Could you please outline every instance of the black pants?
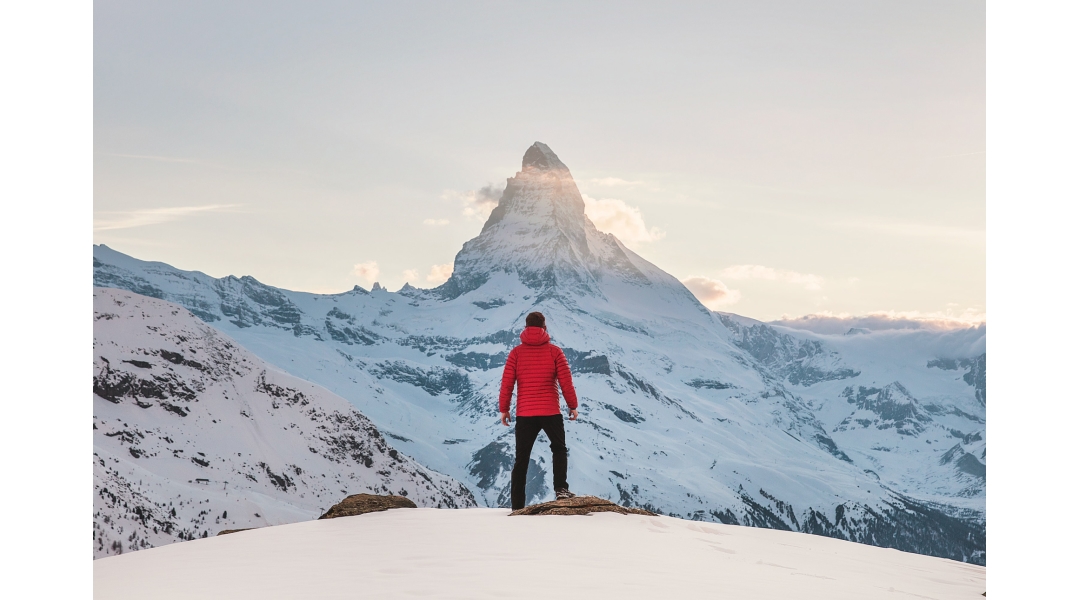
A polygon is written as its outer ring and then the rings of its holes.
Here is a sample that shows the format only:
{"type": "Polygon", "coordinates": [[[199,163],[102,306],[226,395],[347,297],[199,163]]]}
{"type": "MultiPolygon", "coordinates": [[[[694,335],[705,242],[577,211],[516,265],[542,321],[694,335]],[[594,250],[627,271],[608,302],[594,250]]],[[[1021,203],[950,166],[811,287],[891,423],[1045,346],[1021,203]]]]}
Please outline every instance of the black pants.
{"type": "Polygon", "coordinates": [[[517,417],[515,426],[516,454],[511,481],[511,501],[513,510],[524,508],[526,500],[526,481],[532,448],[539,433],[542,429],[549,439],[552,455],[554,486],[556,490],[567,489],[567,448],[565,444],[565,434],[562,414],[547,416],[517,417]]]}

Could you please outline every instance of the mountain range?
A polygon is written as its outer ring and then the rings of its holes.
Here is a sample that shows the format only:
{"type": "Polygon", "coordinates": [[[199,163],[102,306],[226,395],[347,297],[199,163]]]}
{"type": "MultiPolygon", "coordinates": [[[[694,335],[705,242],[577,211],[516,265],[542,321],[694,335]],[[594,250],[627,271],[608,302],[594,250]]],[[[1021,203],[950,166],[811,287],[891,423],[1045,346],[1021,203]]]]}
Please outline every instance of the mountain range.
{"type": "MultiPolygon", "coordinates": [[[[885,330],[826,336],[708,310],[676,279],[592,225],[570,171],[544,143],[531,145],[478,236],[462,246],[449,281],[434,289],[359,287],[337,295],[296,292],[268,286],[249,276],[217,278],[131,257],[101,245],[94,247],[94,284],[176,304],[272,367],[348,402],[400,451],[428,470],[413,472],[453,477],[483,506],[507,507],[514,432],[497,423],[497,396],[502,364],[532,310],[544,312],[552,338],[567,354],[581,401],[581,419],[567,425],[571,489],[681,518],[801,531],[985,565],[985,326],[954,330],[885,330]]],[[[535,451],[526,487],[530,503],[551,498],[550,464],[544,452],[535,451]]],[[[447,505],[467,506],[466,496],[442,479],[440,485],[416,493],[447,505]]],[[[182,424],[207,437],[213,429],[204,420],[182,424]]],[[[130,353],[135,340],[120,345],[130,353]]]]}

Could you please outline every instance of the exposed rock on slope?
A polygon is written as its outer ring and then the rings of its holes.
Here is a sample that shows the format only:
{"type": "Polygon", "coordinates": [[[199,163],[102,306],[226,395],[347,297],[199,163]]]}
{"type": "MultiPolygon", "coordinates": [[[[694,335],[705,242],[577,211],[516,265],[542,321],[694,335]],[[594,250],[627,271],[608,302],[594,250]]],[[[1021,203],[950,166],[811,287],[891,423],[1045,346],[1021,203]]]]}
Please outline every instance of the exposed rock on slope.
{"type": "Polygon", "coordinates": [[[387,495],[355,494],[348,497],[333,506],[318,519],[329,519],[383,511],[398,508],[417,508],[416,504],[404,496],[387,495]]]}
{"type": "Polygon", "coordinates": [[[512,512],[509,516],[532,515],[584,515],[603,512],[613,512],[621,514],[632,514],[656,516],[653,512],[637,508],[620,506],[607,500],[587,495],[547,502],[529,506],[512,512]]]}
{"type": "Polygon", "coordinates": [[[254,528],[241,528],[239,529],[227,529],[219,531],[217,535],[219,536],[223,535],[227,535],[244,531],[249,531],[254,528]]]}
{"type": "Polygon", "coordinates": [[[389,445],[373,424],[342,399],[317,386],[275,370],[179,306],[122,290],[94,289],[94,557],[98,557],[212,535],[222,529],[240,529],[316,518],[332,498],[357,491],[400,494],[424,507],[475,507],[473,496],[460,482],[421,466],[389,445]]]}
{"type": "Polygon", "coordinates": [[[973,358],[957,359],[940,358],[928,361],[927,367],[948,370],[966,369],[967,371],[963,376],[963,380],[968,384],[974,387],[977,400],[984,406],[986,402],[986,352],[973,358]]]}

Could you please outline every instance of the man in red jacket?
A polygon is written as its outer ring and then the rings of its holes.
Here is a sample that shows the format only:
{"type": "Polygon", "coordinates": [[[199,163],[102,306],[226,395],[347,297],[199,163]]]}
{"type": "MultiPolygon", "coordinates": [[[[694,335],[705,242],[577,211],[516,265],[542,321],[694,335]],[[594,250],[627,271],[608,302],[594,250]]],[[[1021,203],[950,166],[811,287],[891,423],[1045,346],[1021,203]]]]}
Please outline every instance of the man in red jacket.
{"type": "Polygon", "coordinates": [[[562,350],[549,342],[544,316],[537,311],[526,316],[526,327],[520,336],[522,343],[509,353],[502,378],[499,403],[502,424],[508,427],[510,423],[510,402],[515,383],[517,384],[517,417],[515,429],[516,455],[511,480],[511,501],[513,511],[525,507],[525,483],[532,448],[539,432],[543,429],[551,443],[554,484],[557,499],[574,497],[567,485],[567,452],[563,422],[556,383],[561,389],[570,413],[570,420],[576,420],[578,403],[568,363],[562,350]]]}

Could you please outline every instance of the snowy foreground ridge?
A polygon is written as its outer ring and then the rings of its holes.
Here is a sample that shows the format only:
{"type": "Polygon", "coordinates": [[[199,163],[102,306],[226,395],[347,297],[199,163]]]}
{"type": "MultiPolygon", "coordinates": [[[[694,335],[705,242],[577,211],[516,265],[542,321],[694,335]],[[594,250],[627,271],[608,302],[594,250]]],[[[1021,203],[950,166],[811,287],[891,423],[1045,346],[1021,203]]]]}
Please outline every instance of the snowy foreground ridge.
{"type": "MultiPolygon", "coordinates": [[[[580,420],[566,425],[571,490],[680,518],[805,532],[981,564],[986,562],[986,329],[854,331],[849,335],[825,335],[774,326],[731,314],[708,311],[679,281],[591,224],[570,171],[546,145],[532,145],[482,230],[457,254],[451,279],[435,289],[355,289],[338,294],[315,294],[278,289],[248,277],[213,277],[131,257],[101,245],[94,248],[94,283],[178,304],[273,368],[321,387],[352,405],[404,456],[465,486],[481,507],[507,507],[514,431],[495,422],[500,371],[531,310],[545,313],[553,341],[566,351],[581,402],[580,420]]],[[[526,490],[529,504],[551,498],[550,457],[542,440],[533,456],[526,490]]],[[[183,425],[190,435],[208,436],[221,429],[207,418],[197,422],[157,408],[147,408],[162,428],[183,425]]],[[[151,463],[130,453],[141,449],[144,437],[109,437],[110,452],[136,466],[151,463]]],[[[125,411],[160,401],[136,393],[124,399],[125,411]]],[[[165,368],[162,355],[138,359],[165,368]]],[[[139,374],[132,364],[113,365],[139,374]]],[[[207,522],[197,531],[215,533],[207,522]]]]}
{"type": "Polygon", "coordinates": [[[985,590],[985,567],[805,534],[656,517],[604,513],[585,516],[508,517],[505,509],[398,509],[380,513],[271,527],[101,559],[94,562],[94,597],[98,600],[214,599],[257,598],[264,600],[294,598],[492,598],[509,599],[704,598],[806,600],[871,600],[879,598],[978,599],[985,590]]]}

